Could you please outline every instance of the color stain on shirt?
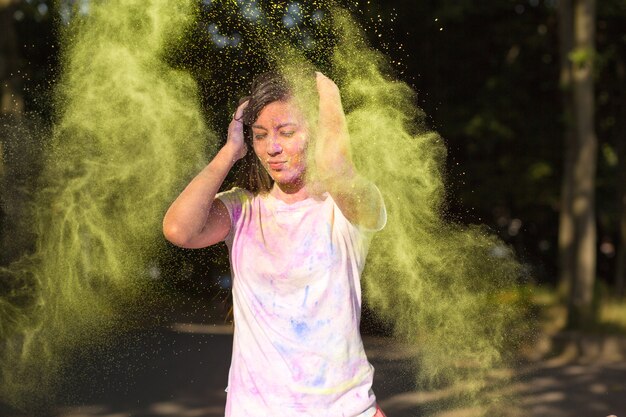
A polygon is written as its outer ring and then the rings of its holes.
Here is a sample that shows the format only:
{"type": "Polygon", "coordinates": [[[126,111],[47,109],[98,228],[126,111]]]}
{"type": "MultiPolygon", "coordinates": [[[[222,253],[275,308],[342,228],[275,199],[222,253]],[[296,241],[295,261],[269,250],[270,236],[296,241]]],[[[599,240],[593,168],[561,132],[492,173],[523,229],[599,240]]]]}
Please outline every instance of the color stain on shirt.
{"type": "Polygon", "coordinates": [[[258,195],[236,188],[218,195],[230,213],[232,228],[226,241],[229,251],[233,276],[233,308],[236,319],[232,361],[229,376],[226,417],[289,416],[320,415],[319,409],[327,416],[356,416],[376,401],[371,389],[373,370],[366,357],[359,332],[360,302],[360,276],[367,253],[369,235],[363,233],[345,218],[330,195],[289,204],[277,200],[269,195],[258,195]],[[242,213],[236,220],[232,214],[242,213]]]}
{"type": "Polygon", "coordinates": [[[309,291],[309,286],[308,284],[305,288],[305,292],[304,299],[302,305],[302,307],[306,307],[306,302],[308,297],[309,291]]]}
{"type": "Polygon", "coordinates": [[[291,323],[291,325],[293,330],[299,338],[302,338],[307,337],[306,336],[309,331],[309,327],[306,322],[294,320],[292,318],[291,323]]]}

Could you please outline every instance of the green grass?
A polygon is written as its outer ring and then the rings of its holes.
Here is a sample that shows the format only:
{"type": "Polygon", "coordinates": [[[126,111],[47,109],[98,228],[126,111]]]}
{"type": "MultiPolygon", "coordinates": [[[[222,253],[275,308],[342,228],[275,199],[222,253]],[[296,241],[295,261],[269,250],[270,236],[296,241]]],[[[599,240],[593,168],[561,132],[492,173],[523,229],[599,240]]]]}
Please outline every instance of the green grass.
{"type": "MultiPolygon", "coordinates": [[[[566,300],[561,299],[554,288],[543,286],[531,286],[528,291],[531,295],[530,300],[531,305],[538,311],[537,317],[541,322],[540,326],[548,333],[553,333],[565,329],[567,322],[567,309],[566,300]]],[[[598,302],[597,318],[595,324],[590,328],[585,330],[585,332],[593,333],[614,334],[621,334],[626,335],[626,299],[617,300],[613,297],[603,295],[598,302]]],[[[607,291],[601,291],[605,294],[607,291]]]]}
{"type": "Polygon", "coordinates": [[[615,330],[618,333],[626,335],[626,300],[606,299],[601,302],[599,310],[599,324],[615,330]]]}

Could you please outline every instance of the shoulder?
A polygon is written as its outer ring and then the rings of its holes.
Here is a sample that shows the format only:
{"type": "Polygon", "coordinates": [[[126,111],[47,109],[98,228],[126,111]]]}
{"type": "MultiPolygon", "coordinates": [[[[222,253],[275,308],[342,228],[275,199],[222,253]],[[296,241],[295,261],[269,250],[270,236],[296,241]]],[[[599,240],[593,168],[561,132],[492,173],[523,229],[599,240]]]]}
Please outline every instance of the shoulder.
{"type": "Polygon", "coordinates": [[[377,186],[373,183],[369,183],[370,186],[367,198],[360,199],[359,206],[359,211],[367,211],[369,215],[368,221],[359,222],[358,219],[364,217],[362,212],[360,216],[356,215],[355,219],[352,219],[342,211],[341,207],[333,197],[329,194],[328,198],[331,202],[337,215],[342,221],[356,232],[360,234],[364,234],[370,236],[382,230],[385,226],[387,222],[387,212],[385,203],[381,193],[377,186]]]}
{"type": "Polygon", "coordinates": [[[387,213],[384,204],[380,213],[380,217],[375,227],[370,227],[362,225],[350,220],[342,211],[340,206],[336,202],[331,195],[328,195],[327,203],[332,205],[333,219],[334,219],[333,223],[339,230],[350,235],[352,239],[358,241],[362,240],[369,241],[376,233],[383,229],[387,221],[387,213]]]}
{"type": "Polygon", "coordinates": [[[241,205],[250,200],[254,199],[254,194],[248,190],[238,187],[234,187],[229,190],[223,191],[217,194],[215,198],[220,200],[227,206],[237,205],[241,205]]]}
{"type": "Polygon", "coordinates": [[[238,216],[244,206],[250,202],[254,197],[253,193],[245,189],[238,187],[231,188],[232,189],[218,193],[214,198],[222,202],[228,211],[231,218],[233,219],[238,216]]]}
{"type": "Polygon", "coordinates": [[[242,201],[251,199],[254,197],[253,193],[245,189],[238,187],[234,187],[229,190],[222,191],[215,196],[221,200],[238,200],[242,201]]]}

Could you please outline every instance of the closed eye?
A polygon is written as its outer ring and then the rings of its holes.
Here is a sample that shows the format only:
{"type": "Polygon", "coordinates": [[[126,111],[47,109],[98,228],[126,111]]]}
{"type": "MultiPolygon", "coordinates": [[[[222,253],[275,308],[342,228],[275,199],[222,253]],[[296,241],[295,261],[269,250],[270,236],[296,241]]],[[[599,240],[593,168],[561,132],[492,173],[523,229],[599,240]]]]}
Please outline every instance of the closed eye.
{"type": "Polygon", "coordinates": [[[254,134],[253,137],[254,140],[261,140],[265,138],[268,135],[264,133],[260,133],[258,134],[254,134]]]}
{"type": "Polygon", "coordinates": [[[280,133],[282,134],[281,135],[285,137],[292,137],[295,133],[295,131],[284,131],[280,133]]]}

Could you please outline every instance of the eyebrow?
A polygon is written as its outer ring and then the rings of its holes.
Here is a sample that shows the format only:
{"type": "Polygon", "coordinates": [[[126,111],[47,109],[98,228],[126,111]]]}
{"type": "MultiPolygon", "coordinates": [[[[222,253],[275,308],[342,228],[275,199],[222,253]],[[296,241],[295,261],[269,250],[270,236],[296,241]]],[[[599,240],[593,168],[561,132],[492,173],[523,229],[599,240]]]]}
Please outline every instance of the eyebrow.
{"type": "MultiPolygon", "coordinates": [[[[297,123],[291,122],[285,122],[287,123],[283,123],[275,127],[278,129],[280,129],[287,126],[297,126],[297,123]]],[[[251,126],[252,128],[265,130],[267,131],[268,129],[260,125],[256,125],[256,124],[251,126]]]]}

